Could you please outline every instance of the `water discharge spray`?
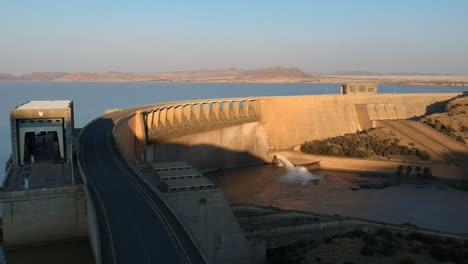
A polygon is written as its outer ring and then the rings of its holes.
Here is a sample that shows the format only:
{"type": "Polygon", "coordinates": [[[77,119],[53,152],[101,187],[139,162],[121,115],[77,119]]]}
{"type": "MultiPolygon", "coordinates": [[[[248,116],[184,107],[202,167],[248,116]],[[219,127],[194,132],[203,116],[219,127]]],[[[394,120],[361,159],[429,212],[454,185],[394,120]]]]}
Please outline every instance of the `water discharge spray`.
{"type": "Polygon", "coordinates": [[[280,155],[275,155],[275,157],[278,162],[278,166],[284,166],[287,170],[287,174],[281,177],[280,180],[284,182],[294,183],[298,183],[304,186],[320,181],[324,178],[320,175],[315,175],[309,172],[307,168],[303,166],[295,166],[286,158],[280,155]]]}

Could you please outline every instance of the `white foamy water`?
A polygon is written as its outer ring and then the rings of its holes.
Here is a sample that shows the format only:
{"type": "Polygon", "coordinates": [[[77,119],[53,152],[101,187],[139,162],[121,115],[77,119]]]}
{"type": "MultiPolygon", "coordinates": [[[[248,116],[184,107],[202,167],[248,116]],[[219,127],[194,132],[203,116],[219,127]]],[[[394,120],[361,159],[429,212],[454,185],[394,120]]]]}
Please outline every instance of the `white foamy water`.
{"type": "Polygon", "coordinates": [[[295,166],[286,158],[280,155],[276,155],[276,157],[279,162],[278,166],[284,166],[287,170],[287,174],[279,178],[281,182],[295,183],[303,185],[303,186],[311,184],[321,180],[324,178],[320,175],[316,175],[309,172],[306,167],[300,166],[295,166]]]}
{"type": "Polygon", "coordinates": [[[312,184],[323,179],[324,178],[320,175],[316,175],[309,172],[306,168],[301,166],[301,167],[286,168],[288,169],[288,173],[285,175],[280,177],[280,181],[284,182],[301,184],[301,185],[305,186],[306,185],[312,184]]]}

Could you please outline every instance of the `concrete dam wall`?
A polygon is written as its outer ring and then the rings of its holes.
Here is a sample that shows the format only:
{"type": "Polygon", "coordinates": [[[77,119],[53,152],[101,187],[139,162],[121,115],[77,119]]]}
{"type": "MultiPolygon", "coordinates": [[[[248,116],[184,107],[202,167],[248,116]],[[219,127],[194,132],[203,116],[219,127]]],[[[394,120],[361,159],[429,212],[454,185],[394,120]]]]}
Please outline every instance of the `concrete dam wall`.
{"type": "Polygon", "coordinates": [[[258,122],[250,122],[243,124],[186,135],[174,138],[164,142],[156,144],[151,144],[146,147],[145,157],[147,161],[155,161],[162,162],[179,160],[183,160],[197,168],[204,169],[210,169],[233,168],[242,165],[253,165],[261,163],[268,159],[267,153],[268,147],[263,126],[258,122]]]}
{"type": "Polygon", "coordinates": [[[325,138],[354,132],[372,127],[375,120],[402,119],[420,116],[430,112],[444,101],[457,96],[457,94],[375,94],[371,95],[340,95],[294,96],[248,98],[235,98],[186,101],[146,106],[137,109],[118,122],[114,130],[114,136],[123,154],[131,161],[147,161],[151,162],[184,160],[196,168],[203,170],[235,167],[262,163],[271,161],[271,152],[291,148],[306,141],[325,138]]]}
{"type": "Polygon", "coordinates": [[[295,145],[301,144],[307,141],[335,136],[373,127],[373,120],[404,119],[424,115],[440,102],[454,97],[458,94],[374,94],[372,95],[342,95],[271,97],[261,99],[261,122],[265,129],[270,150],[279,150],[288,149],[295,145]]]}

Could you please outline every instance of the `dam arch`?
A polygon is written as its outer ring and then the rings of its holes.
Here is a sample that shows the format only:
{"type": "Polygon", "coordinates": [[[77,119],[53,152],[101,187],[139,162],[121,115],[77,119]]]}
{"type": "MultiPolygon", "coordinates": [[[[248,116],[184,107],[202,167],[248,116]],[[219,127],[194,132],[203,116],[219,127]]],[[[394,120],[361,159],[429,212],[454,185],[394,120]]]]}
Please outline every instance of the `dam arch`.
{"type": "Polygon", "coordinates": [[[135,114],[130,114],[119,122],[114,130],[114,135],[126,157],[131,161],[150,159],[169,161],[177,156],[198,161],[202,156],[208,159],[206,152],[214,151],[218,156],[221,149],[232,155],[242,153],[253,158],[248,163],[246,158],[236,163],[223,154],[216,166],[199,163],[202,169],[219,168],[257,164],[264,162],[271,162],[271,153],[278,150],[286,150],[305,141],[325,138],[345,134],[372,127],[375,121],[381,119],[396,118],[405,119],[424,115],[431,105],[457,96],[457,94],[367,94],[350,96],[340,95],[291,96],[235,98],[197,100],[158,104],[141,107],[139,110],[145,118],[146,141],[139,136],[135,127],[135,114]],[[163,153],[174,153],[167,148],[171,144],[179,155],[169,155],[163,153]],[[194,151],[202,151],[201,156],[194,151]],[[180,153],[184,148],[186,153],[180,153]]]}

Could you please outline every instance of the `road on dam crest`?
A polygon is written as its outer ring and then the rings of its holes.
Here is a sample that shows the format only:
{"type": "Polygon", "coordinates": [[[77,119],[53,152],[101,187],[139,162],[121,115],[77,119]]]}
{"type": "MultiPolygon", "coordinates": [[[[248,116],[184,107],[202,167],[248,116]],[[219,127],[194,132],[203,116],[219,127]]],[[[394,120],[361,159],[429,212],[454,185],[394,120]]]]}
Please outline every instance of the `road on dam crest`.
{"type": "Polygon", "coordinates": [[[90,194],[96,209],[96,215],[99,232],[102,263],[205,263],[198,250],[179,222],[157,194],[152,191],[133,171],[125,162],[114,146],[112,134],[112,130],[114,125],[112,119],[100,118],[86,127],[80,138],[80,148],[79,157],[83,172],[86,176],[90,194]]]}

